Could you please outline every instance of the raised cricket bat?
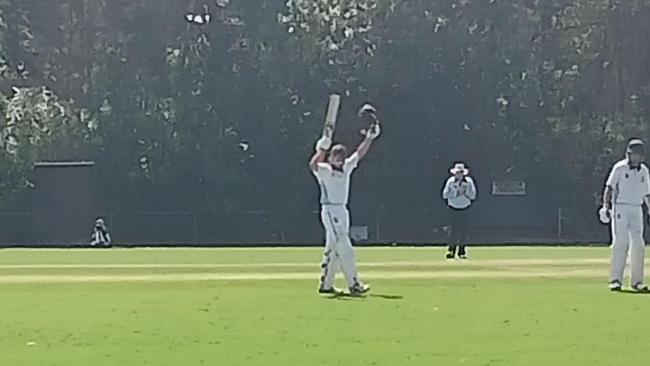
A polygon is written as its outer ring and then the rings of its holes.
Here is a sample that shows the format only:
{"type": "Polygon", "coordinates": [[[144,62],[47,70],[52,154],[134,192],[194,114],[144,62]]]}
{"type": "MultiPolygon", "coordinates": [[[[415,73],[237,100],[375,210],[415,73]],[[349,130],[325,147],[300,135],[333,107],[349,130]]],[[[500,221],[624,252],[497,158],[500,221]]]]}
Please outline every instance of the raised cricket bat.
{"type": "Polygon", "coordinates": [[[340,108],[341,96],[338,94],[331,94],[329,97],[329,102],[326,116],[323,131],[323,136],[327,137],[332,139],[336,125],[337,117],[340,108]]]}

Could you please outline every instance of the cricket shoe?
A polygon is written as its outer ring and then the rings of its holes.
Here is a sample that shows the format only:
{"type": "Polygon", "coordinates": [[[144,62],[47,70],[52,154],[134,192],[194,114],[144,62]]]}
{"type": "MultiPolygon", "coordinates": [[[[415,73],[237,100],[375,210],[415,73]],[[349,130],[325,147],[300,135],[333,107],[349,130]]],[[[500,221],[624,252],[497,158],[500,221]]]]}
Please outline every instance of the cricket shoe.
{"type": "Polygon", "coordinates": [[[650,293],[650,290],[647,285],[640,283],[638,283],[632,286],[632,290],[638,293],[650,293]]]}
{"type": "Polygon", "coordinates": [[[614,281],[610,281],[608,285],[609,290],[613,292],[618,292],[622,291],[622,283],[616,280],[612,280],[614,281]]]}
{"type": "Polygon", "coordinates": [[[370,291],[370,286],[366,284],[358,283],[355,284],[355,285],[349,288],[350,294],[350,296],[359,297],[357,296],[362,296],[370,291]]]}
{"type": "Polygon", "coordinates": [[[469,259],[468,258],[467,254],[459,254],[459,259],[465,260],[469,259]]]}
{"type": "Polygon", "coordinates": [[[455,254],[451,252],[449,252],[447,253],[445,258],[449,260],[452,259],[456,258],[455,257],[455,254]]]}
{"type": "Polygon", "coordinates": [[[337,289],[334,287],[329,288],[319,287],[318,290],[318,294],[324,294],[339,295],[343,293],[341,290],[337,289]]]}

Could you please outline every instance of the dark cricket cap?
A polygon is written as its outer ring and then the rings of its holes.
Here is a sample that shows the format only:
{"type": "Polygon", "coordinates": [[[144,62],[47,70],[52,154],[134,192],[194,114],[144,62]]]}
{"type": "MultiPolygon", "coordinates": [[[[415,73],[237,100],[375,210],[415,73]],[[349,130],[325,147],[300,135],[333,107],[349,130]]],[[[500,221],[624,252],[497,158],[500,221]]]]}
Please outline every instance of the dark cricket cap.
{"type": "Polygon", "coordinates": [[[628,152],[643,152],[644,150],[644,143],[641,139],[635,138],[633,138],[628,142],[627,149],[628,152]]]}

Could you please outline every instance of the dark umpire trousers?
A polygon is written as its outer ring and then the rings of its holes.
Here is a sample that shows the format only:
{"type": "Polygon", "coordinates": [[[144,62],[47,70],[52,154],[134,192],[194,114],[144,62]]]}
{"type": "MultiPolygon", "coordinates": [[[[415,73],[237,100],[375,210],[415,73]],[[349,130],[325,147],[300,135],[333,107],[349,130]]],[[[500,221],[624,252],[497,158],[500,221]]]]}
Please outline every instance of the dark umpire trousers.
{"type": "Polygon", "coordinates": [[[449,206],[450,211],[451,225],[451,230],[449,248],[449,252],[455,254],[458,249],[458,255],[466,255],[467,234],[469,221],[469,207],[462,209],[457,209],[449,206]]]}

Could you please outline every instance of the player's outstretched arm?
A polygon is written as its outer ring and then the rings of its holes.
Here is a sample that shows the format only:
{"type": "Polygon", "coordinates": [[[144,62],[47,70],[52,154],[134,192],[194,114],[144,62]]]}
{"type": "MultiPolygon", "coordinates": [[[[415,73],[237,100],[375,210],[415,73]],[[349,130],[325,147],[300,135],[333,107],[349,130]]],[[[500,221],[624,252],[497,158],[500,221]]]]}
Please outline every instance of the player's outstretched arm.
{"type": "Polygon", "coordinates": [[[375,139],[379,137],[381,130],[379,123],[377,122],[370,126],[368,130],[361,130],[362,135],[364,135],[364,139],[357,148],[356,152],[358,155],[359,160],[364,158],[367,154],[375,139]]]}
{"type": "Polygon", "coordinates": [[[309,162],[309,166],[312,171],[315,172],[318,170],[318,164],[325,161],[327,154],[327,152],[331,146],[332,140],[324,135],[316,144],[316,147],[314,155],[311,158],[309,162]]]}
{"type": "Polygon", "coordinates": [[[364,158],[367,154],[371,146],[373,141],[369,139],[365,138],[359,145],[356,150],[356,152],[359,158],[359,160],[364,158]]]}
{"type": "Polygon", "coordinates": [[[370,126],[366,129],[361,130],[361,134],[365,137],[356,150],[356,154],[359,160],[363,158],[368,152],[374,140],[379,137],[381,130],[380,123],[378,118],[376,109],[373,105],[366,103],[359,109],[358,114],[359,117],[364,119],[370,126]]]}

